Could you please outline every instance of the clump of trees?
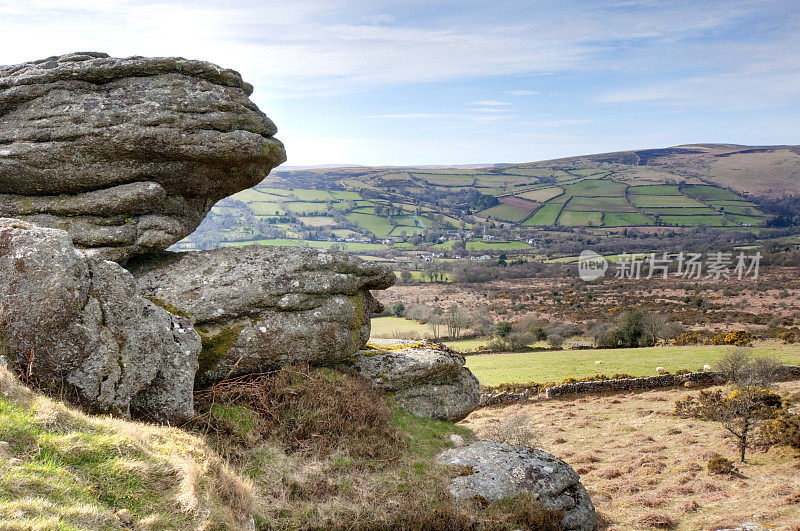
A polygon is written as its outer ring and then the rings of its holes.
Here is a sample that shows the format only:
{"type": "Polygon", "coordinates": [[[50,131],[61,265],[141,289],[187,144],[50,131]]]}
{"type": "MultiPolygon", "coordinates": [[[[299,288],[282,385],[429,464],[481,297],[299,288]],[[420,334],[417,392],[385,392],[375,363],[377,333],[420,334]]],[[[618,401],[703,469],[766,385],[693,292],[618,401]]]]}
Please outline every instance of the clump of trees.
{"type": "Polygon", "coordinates": [[[671,322],[663,315],[636,310],[623,313],[616,323],[600,323],[593,328],[592,333],[595,344],[598,348],[630,348],[655,346],[661,341],[673,339],[683,332],[683,326],[679,323],[671,322]]]}
{"type": "MultiPolygon", "coordinates": [[[[764,357],[752,358],[745,349],[736,349],[726,354],[718,363],[716,369],[730,382],[727,390],[703,391],[696,397],[690,396],[677,402],[675,412],[679,416],[687,418],[696,418],[719,422],[736,439],[740,461],[744,463],[747,448],[751,446],[754,434],[765,421],[778,418],[783,409],[781,397],[770,389],[779,378],[784,368],[782,364],[770,358],[764,357]]],[[[774,429],[776,440],[780,434],[774,429]]]]}

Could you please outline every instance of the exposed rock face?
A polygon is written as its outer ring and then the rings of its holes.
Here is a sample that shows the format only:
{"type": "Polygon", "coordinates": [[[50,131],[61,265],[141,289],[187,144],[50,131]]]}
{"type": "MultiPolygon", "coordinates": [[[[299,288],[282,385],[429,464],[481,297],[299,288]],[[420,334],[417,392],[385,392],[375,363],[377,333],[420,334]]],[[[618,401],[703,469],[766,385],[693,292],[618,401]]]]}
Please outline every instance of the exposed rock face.
{"type": "Polygon", "coordinates": [[[463,419],[477,407],[480,398],[478,381],[466,367],[464,357],[435,344],[401,341],[387,341],[375,340],[375,349],[360,351],[355,360],[355,366],[361,375],[371,380],[377,387],[392,393],[397,403],[417,415],[455,422],[463,419]]]}
{"type": "Polygon", "coordinates": [[[437,457],[437,461],[444,464],[457,465],[471,469],[471,474],[457,477],[451,481],[450,493],[458,499],[472,499],[477,496],[492,501],[527,492],[532,494],[538,499],[545,509],[563,512],[562,528],[566,530],[592,531],[598,528],[594,507],[576,472],[564,462],[541,450],[486,441],[479,441],[466,446],[445,451],[437,457]]]}
{"type": "Polygon", "coordinates": [[[204,339],[197,380],[202,384],[233,375],[251,373],[296,362],[307,362],[319,365],[334,363],[350,356],[364,345],[369,338],[371,313],[381,310],[380,303],[370,294],[369,289],[385,289],[394,283],[395,277],[391,269],[340,252],[290,247],[252,246],[183,253],[162,253],[138,257],[127,265],[145,295],[160,299],[186,313],[204,339]]]}
{"type": "Polygon", "coordinates": [[[192,232],[217,200],[257,184],[286,157],[282,144],[273,137],[277,127],[248,98],[253,89],[238,73],[206,62],[174,58],[112,58],[100,53],[76,53],[0,68],[0,216],[19,218],[68,231],[78,248],[92,249],[105,258],[119,262],[139,253],[162,250],[192,232]]]}
{"type": "Polygon", "coordinates": [[[169,313],[139,295],[133,277],[118,264],[87,255],[75,249],[68,234],[60,230],[39,227],[17,220],[0,218],[0,351],[19,374],[34,381],[65,388],[90,410],[127,415],[132,410],[159,420],[182,421],[193,417],[192,391],[201,339],[186,319],[169,313]]]}

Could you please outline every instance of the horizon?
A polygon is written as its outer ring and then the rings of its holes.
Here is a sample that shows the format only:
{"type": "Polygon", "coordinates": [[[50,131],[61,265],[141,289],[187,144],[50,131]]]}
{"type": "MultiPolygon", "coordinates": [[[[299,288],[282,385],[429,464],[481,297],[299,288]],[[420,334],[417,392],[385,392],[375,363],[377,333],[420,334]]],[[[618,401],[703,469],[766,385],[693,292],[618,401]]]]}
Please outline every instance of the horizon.
{"type": "Polygon", "coordinates": [[[178,56],[206,60],[238,71],[256,88],[252,98],[277,125],[288,154],[287,166],[353,165],[368,166],[438,166],[519,163],[590,154],[701,143],[732,143],[746,145],[795,145],[800,106],[800,5],[788,0],[755,0],[683,2],[645,0],[561,3],[543,0],[534,6],[524,2],[385,2],[304,0],[291,5],[240,0],[220,6],[212,2],[151,2],[80,0],[66,2],[9,0],[0,4],[0,64],[14,64],[78,50],[102,51],[113,56],[178,56]]]}

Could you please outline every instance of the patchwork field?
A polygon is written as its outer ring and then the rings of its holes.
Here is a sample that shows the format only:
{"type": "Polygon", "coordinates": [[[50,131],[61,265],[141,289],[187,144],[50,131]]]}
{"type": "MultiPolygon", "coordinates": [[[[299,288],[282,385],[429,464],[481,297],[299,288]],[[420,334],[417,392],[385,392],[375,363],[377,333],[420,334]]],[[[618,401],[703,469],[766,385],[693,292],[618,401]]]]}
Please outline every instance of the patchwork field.
{"type": "MultiPolygon", "coordinates": [[[[749,196],[745,178],[748,164],[760,171],[751,175],[752,191],[761,193],[772,172],[780,172],[780,191],[789,193],[791,176],[800,177],[795,168],[781,166],[797,159],[795,147],[762,147],[751,149],[728,145],[703,145],[586,156],[534,163],[462,168],[382,168],[352,167],[299,170],[276,170],[263,182],[215,205],[210,215],[224,217],[224,226],[251,224],[254,215],[261,224],[262,237],[250,239],[295,238],[274,225],[291,222],[293,234],[311,233],[310,240],[329,239],[329,229],[350,230],[361,243],[377,238],[405,244],[413,239],[415,248],[423,248],[432,230],[445,239],[462,238],[466,244],[479,241],[479,234],[462,235],[461,231],[485,222],[520,234],[519,241],[528,240],[525,234],[538,229],[606,228],[611,233],[630,227],[644,233],[657,227],[691,228],[703,225],[729,231],[749,232],[764,225],[768,213],[749,196]],[[732,160],[742,161],[742,167],[730,166],[732,160]],[[762,158],[774,161],[765,165],[762,158]]],[[[220,242],[248,241],[241,231],[229,233],[218,224],[205,224],[197,234],[180,244],[190,249],[206,231],[213,231],[212,240],[220,242]]]]}

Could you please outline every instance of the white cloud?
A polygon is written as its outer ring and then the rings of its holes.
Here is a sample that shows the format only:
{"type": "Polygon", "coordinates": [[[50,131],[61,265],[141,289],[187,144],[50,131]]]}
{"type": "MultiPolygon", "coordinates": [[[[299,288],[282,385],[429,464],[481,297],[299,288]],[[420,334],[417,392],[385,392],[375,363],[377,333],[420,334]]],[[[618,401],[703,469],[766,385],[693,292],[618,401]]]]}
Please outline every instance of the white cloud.
{"type": "Polygon", "coordinates": [[[505,93],[511,96],[531,96],[540,94],[540,92],[538,91],[526,90],[510,90],[505,93]]]}
{"type": "Polygon", "coordinates": [[[512,103],[502,101],[494,100],[480,100],[474,101],[469,103],[469,105],[476,106],[508,106],[512,103]]]}

